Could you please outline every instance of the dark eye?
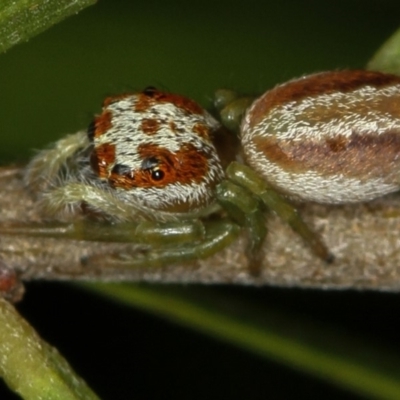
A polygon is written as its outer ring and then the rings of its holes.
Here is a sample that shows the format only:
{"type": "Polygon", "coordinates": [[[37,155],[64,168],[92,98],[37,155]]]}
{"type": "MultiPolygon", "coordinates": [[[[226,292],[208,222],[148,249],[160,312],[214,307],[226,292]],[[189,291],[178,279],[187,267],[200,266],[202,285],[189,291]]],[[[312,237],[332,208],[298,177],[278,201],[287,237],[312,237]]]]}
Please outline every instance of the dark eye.
{"type": "Polygon", "coordinates": [[[163,179],[165,175],[164,171],[160,169],[159,168],[159,161],[157,158],[153,157],[149,157],[149,158],[144,159],[141,166],[142,170],[149,171],[151,175],[151,179],[155,181],[159,181],[163,179]]]}
{"type": "Polygon", "coordinates": [[[157,91],[157,89],[156,88],[152,86],[149,86],[145,88],[142,93],[150,97],[152,97],[157,91]]]}
{"type": "Polygon", "coordinates": [[[122,175],[120,176],[132,174],[131,173],[132,171],[131,167],[121,164],[115,164],[111,171],[113,174],[122,175]]]}
{"type": "Polygon", "coordinates": [[[154,170],[151,172],[151,176],[153,180],[158,181],[163,179],[165,174],[164,173],[162,170],[156,169],[158,170],[154,170]]]}
{"type": "Polygon", "coordinates": [[[141,167],[144,170],[148,170],[153,169],[159,165],[159,161],[158,159],[154,157],[150,157],[143,160],[141,167]]]}

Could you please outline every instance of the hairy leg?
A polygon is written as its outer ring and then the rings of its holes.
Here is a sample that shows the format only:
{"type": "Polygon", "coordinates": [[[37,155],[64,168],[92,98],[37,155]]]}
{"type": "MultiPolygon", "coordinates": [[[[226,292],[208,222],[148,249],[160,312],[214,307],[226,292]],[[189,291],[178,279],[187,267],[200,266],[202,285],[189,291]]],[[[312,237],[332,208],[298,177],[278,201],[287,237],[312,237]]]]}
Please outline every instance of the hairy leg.
{"type": "Polygon", "coordinates": [[[55,181],[61,168],[66,165],[68,159],[79,151],[89,146],[89,140],[86,131],[80,131],[78,132],[67,136],[57,141],[51,148],[40,151],[30,162],[27,166],[25,171],[24,180],[25,185],[34,193],[44,190],[48,186],[55,181]]]}

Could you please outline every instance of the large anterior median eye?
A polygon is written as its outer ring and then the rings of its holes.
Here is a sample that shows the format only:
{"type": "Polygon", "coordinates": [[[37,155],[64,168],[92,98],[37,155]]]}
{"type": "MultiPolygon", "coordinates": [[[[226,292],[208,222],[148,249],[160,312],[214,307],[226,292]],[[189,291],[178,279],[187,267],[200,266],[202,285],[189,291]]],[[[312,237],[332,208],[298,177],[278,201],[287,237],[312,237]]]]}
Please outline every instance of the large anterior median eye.
{"type": "Polygon", "coordinates": [[[165,173],[159,166],[160,162],[159,161],[156,157],[149,157],[151,158],[146,158],[142,163],[142,169],[145,171],[149,171],[151,174],[151,178],[155,181],[159,181],[163,179],[165,175],[165,173]]]}
{"type": "Polygon", "coordinates": [[[151,176],[153,180],[159,181],[163,179],[165,175],[165,173],[160,169],[156,169],[152,171],[151,176]]]}

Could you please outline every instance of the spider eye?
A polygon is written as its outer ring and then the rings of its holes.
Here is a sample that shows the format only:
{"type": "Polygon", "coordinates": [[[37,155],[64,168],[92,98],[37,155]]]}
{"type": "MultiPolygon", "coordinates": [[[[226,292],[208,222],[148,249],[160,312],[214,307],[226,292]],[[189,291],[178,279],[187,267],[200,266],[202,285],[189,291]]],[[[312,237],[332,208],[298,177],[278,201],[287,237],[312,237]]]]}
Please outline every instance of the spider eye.
{"type": "Polygon", "coordinates": [[[129,166],[121,164],[115,164],[111,171],[114,175],[115,174],[123,176],[129,175],[132,173],[132,169],[129,166]]]}
{"type": "Polygon", "coordinates": [[[157,91],[157,89],[156,88],[152,86],[149,86],[145,88],[142,93],[146,95],[147,96],[152,97],[157,91]]]}
{"type": "Polygon", "coordinates": [[[148,170],[153,169],[159,165],[159,160],[155,157],[151,157],[144,159],[141,165],[141,168],[144,170],[148,170]]]}
{"type": "Polygon", "coordinates": [[[162,180],[164,178],[165,174],[162,170],[158,169],[157,170],[153,170],[151,173],[151,176],[153,180],[158,181],[162,180]]]}
{"type": "Polygon", "coordinates": [[[165,175],[165,172],[161,169],[159,167],[160,161],[155,157],[149,157],[151,158],[146,158],[142,163],[142,169],[146,171],[150,172],[151,179],[155,181],[159,181],[163,179],[165,175]]]}

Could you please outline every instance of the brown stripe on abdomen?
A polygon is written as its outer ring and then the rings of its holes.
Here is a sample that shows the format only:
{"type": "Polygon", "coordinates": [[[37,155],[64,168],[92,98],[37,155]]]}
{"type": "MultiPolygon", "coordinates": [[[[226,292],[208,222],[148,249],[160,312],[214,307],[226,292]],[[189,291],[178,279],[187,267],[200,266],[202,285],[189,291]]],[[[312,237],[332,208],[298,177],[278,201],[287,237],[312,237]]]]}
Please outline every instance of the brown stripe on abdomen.
{"type": "MultiPolygon", "coordinates": [[[[272,137],[254,137],[252,141],[257,152],[262,153],[261,157],[265,157],[269,162],[274,164],[286,172],[299,174],[313,171],[323,176],[330,176],[342,174],[346,177],[359,179],[363,181],[371,178],[381,178],[400,182],[400,131],[387,132],[383,135],[353,134],[347,137],[343,135],[338,135],[334,138],[319,141],[305,140],[300,141],[286,140],[278,140],[272,137]]],[[[255,164],[254,166],[258,171],[263,163],[260,158],[256,159],[252,153],[250,158],[247,150],[247,158],[250,165],[255,164]]]]}

